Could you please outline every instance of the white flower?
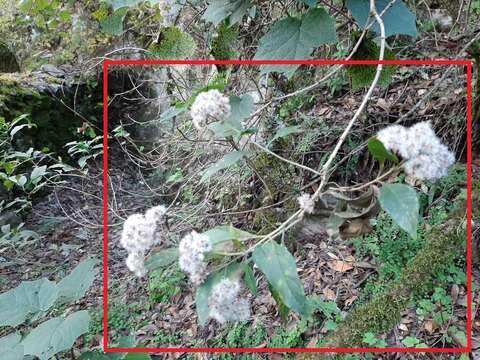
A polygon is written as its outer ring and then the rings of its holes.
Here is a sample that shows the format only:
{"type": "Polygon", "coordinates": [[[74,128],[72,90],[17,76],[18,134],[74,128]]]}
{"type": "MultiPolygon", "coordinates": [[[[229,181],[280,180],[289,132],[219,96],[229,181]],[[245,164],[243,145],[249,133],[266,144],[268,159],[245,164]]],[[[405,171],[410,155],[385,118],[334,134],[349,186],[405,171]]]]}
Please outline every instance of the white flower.
{"type": "Polygon", "coordinates": [[[144,257],[143,253],[129,253],[128,258],[127,256],[126,263],[127,267],[130,271],[134,272],[136,276],[141,277],[143,277],[146,273],[146,269],[144,263],[144,257]]]}
{"type": "Polygon", "coordinates": [[[244,298],[240,298],[239,295],[241,288],[240,284],[238,280],[232,280],[225,278],[218,283],[212,290],[211,294],[208,300],[209,304],[210,313],[209,315],[217,321],[222,324],[228,321],[238,321],[247,320],[250,316],[250,306],[248,300],[244,298]]]}
{"type": "Polygon", "coordinates": [[[133,214],[127,218],[123,226],[123,230],[120,242],[123,248],[127,250],[129,253],[136,252],[145,252],[153,245],[155,228],[150,221],[149,221],[141,214],[133,214]]]}
{"type": "Polygon", "coordinates": [[[446,175],[449,167],[454,163],[455,159],[453,154],[440,140],[436,135],[430,121],[418,123],[409,128],[405,128],[399,125],[392,125],[378,132],[377,137],[384,144],[386,148],[400,155],[405,160],[404,169],[407,175],[422,180],[427,179],[431,180],[439,178],[446,175]]]}
{"type": "Polygon", "coordinates": [[[208,274],[206,261],[204,263],[205,256],[204,254],[212,250],[212,246],[208,237],[208,236],[193,231],[188,234],[180,241],[179,248],[179,265],[182,270],[189,274],[190,281],[196,285],[201,284],[206,278],[208,274]]]}
{"type": "Polygon", "coordinates": [[[161,25],[162,27],[166,27],[173,26],[175,21],[175,19],[178,14],[179,10],[175,3],[175,0],[160,0],[158,1],[161,17],[162,15],[161,21],[161,25]]]}
{"type": "Polygon", "coordinates": [[[145,213],[145,219],[155,228],[153,240],[153,245],[159,244],[162,240],[162,227],[165,221],[165,215],[167,211],[167,207],[161,205],[148,209],[145,213]]]}
{"type": "Polygon", "coordinates": [[[314,211],[315,203],[311,196],[309,194],[305,193],[303,194],[297,198],[297,200],[299,204],[301,209],[305,211],[307,213],[312,214],[314,211]]]}
{"type": "Polygon", "coordinates": [[[229,98],[217,90],[213,89],[208,91],[199,93],[193,103],[190,112],[194,126],[199,130],[203,129],[206,124],[207,126],[209,118],[215,121],[226,119],[230,114],[231,109],[230,107],[229,98]]]}

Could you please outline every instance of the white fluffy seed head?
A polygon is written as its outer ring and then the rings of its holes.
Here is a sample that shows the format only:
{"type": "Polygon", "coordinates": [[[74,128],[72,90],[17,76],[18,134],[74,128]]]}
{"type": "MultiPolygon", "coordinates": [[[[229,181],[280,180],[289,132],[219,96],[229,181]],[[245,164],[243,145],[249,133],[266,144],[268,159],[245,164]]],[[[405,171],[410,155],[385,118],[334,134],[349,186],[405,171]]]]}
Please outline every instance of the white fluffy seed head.
{"type": "Polygon", "coordinates": [[[378,132],[377,137],[384,144],[386,148],[400,155],[405,160],[404,169],[407,175],[422,180],[431,180],[439,178],[446,175],[449,167],[454,163],[455,159],[453,154],[440,140],[435,133],[431,123],[428,121],[418,123],[409,128],[398,125],[392,125],[378,132]]]}
{"type": "Polygon", "coordinates": [[[179,265],[182,270],[188,274],[191,282],[196,285],[200,285],[205,280],[208,275],[207,264],[205,261],[205,253],[206,253],[212,250],[212,246],[208,236],[193,231],[188,234],[180,241],[179,248],[179,265]]]}
{"type": "Polygon", "coordinates": [[[213,89],[208,91],[199,93],[193,103],[190,112],[194,126],[199,130],[201,130],[210,122],[222,120],[228,117],[231,111],[229,98],[216,89],[213,89]]]}
{"type": "Polygon", "coordinates": [[[135,273],[135,275],[139,277],[143,277],[146,273],[146,270],[144,262],[144,254],[142,253],[129,253],[129,254],[126,260],[126,265],[129,270],[135,273]]]}
{"type": "Polygon", "coordinates": [[[240,297],[241,286],[239,281],[226,278],[218,283],[212,290],[211,294],[208,301],[210,312],[210,316],[220,323],[222,324],[228,321],[240,321],[247,320],[250,316],[250,305],[248,300],[240,297]]]}
{"type": "Polygon", "coordinates": [[[138,253],[147,251],[154,243],[154,233],[155,229],[151,222],[146,219],[142,214],[133,214],[127,218],[123,226],[123,230],[120,242],[123,248],[127,250],[130,253],[134,252],[138,253]]]}
{"type": "Polygon", "coordinates": [[[310,194],[305,193],[300,196],[297,199],[301,209],[305,211],[307,213],[311,214],[314,212],[315,204],[314,200],[312,198],[310,194]]]}

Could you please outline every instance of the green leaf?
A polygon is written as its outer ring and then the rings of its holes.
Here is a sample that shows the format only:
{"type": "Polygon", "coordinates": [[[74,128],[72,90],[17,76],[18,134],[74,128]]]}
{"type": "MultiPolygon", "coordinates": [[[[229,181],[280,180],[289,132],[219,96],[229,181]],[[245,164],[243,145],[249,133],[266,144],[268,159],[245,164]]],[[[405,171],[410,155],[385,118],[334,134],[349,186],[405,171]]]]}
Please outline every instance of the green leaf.
{"type": "Polygon", "coordinates": [[[18,333],[14,333],[0,338],[0,353],[2,356],[2,360],[22,360],[24,357],[24,352],[23,345],[20,345],[21,337],[18,333]]]}
{"type": "Polygon", "coordinates": [[[318,0],[302,0],[304,3],[311,7],[314,7],[316,5],[317,1],[318,0]]]}
{"type": "MultiPolygon", "coordinates": [[[[376,73],[377,65],[347,65],[347,73],[351,81],[352,88],[356,89],[364,87],[369,87],[373,81],[376,73]]],[[[378,60],[380,52],[379,46],[371,39],[366,38],[362,42],[353,56],[351,60],[378,60]]],[[[378,82],[379,86],[385,87],[391,83],[394,74],[398,66],[396,65],[384,65],[378,82]]],[[[386,60],[395,60],[396,58],[394,53],[390,49],[385,49],[384,58],[386,60]]],[[[355,33],[352,40],[356,41],[360,35],[359,33],[355,33]]]]}
{"type": "Polygon", "coordinates": [[[151,358],[149,354],[145,353],[128,353],[124,359],[125,360],[151,360],[151,358]]]}
{"type": "Polygon", "coordinates": [[[386,160],[393,161],[391,162],[398,163],[399,161],[397,157],[397,156],[385,148],[384,144],[379,140],[378,139],[373,137],[368,140],[368,149],[372,156],[382,163],[386,160]]]}
{"type": "Polygon", "coordinates": [[[272,240],[260,246],[256,247],[252,255],[254,262],[265,275],[268,281],[277,292],[284,303],[290,308],[302,315],[308,315],[309,309],[302,283],[300,281],[297,271],[295,259],[286,248],[285,246],[278,244],[272,240]]]}
{"type": "Polygon", "coordinates": [[[230,96],[229,100],[231,109],[231,114],[229,119],[239,123],[250,116],[253,111],[254,107],[254,100],[249,94],[245,94],[241,96],[230,96]]]}
{"type": "Polygon", "coordinates": [[[304,130],[298,125],[294,126],[292,126],[280,128],[276,133],[275,135],[270,142],[270,144],[274,142],[276,139],[283,138],[291,134],[300,133],[304,132],[304,130]]]}
{"type": "Polygon", "coordinates": [[[242,159],[251,153],[248,151],[234,151],[224,155],[221,159],[211,166],[206,169],[202,176],[201,182],[207,181],[206,180],[218,172],[224,169],[232,166],[239,162],[242,159]]]}
{"type": "Polygon", "coordinates": [[[256,281],[252,267],[249,263],[245,263],[244,266],[244,280],[247,287],[249,288],[253,295],[257,295],[258,291],[256,281]]]}
{"type": "Polygon", "coordinates": [[[16,326],[24,322],[28,314],[47,311],[54,303],[58,296],[58,292],[56,284],[44,278],[33,281],[24,281],[19,286],[0,295],[0,326],[16,326]]]}
{"type": "MultiPolygon", "coordinates": [[[[323,44],[332,43],[336,41],[335,26],[335,20],[322,8],[311,9],[300,18],[287,17],[276,22],[271,28],[260,40],[260,44],[254,59],[259,60],[300,60],[309,59],[313,50],[323,44]]],[[[285,73],[289,78],[300,65],[263,65],[261,68],[262,72],[280,72],[285,73]]]]}
{"type": "Polygon", "coordinates": [[[69,303],[77,300],[83,297],[92,284],[99,270],[95,266],[98,262],[98,260],[93,258],[87,258],[77,265],[70,274],[65,277],[57,284],[59,295],[59,299],[64,303],[69,303]]]}
{"type": "Polygon", "coordinates": [[[238,54],[236,50],[239,45],[238,38],[239,30],[237,25],[233,26],[229,26],[228,22],[222,22],[217,30],[217,35],[212,41],[211,48],[212,48],[211,52],[216,60],[229,60],[237,58],[238,54]]]}
{"type": "Polygon", "coordinates": [[[273,287],[271,283],[268,283],[268,287],[270,292],[276,303],[277,304],[280,317],[284,322],[287,320],[290,309],[284,302],[278,291],[273,287]]]}
{"type": "MultiPolygon", "coordinates": [[[[417,35],[415,20],[415,16],[401,0],[397,0],[385,13],[382,17],[385,27],[385,33],[386,37],[394,35],[401,34],[413,36],[417,35]]],[[[359,25],[359,26],[363,28],[367,25],[367,21],[370,11],[370,5],[368,0],[346,0],[345,4],[359,25]]],[[[376,11],[380,14],[385,7],[392,1],[388,0],[376,0],[376,11]]],[[[378,34],[380,34],[380,28],[376,22],[371,29],[378,34]]]]}
{"type": "Polygon", "coordinates": [[[58,317],[49,320],[42,323],[34,329],[25,337],[21,343],[24,347],[24,351],[26,355],[33,355],[37,356],[42,360],[47,360],[59,352],[70,349],[77,338],[88,331],[90,317],[87,311],[83,310],[74,313],[65,318],[58,317]]]}
{"type": "Polygon", "coordinates": [[[208,237],[213,246],[222,242],[235,240],[244,241],[250,239],[256,235],[254,235],[249,233],[245,231],[238,229],[234,227],[230,224],[231,225],[221,225],[202,233],[208,237]]]}
{"type": "Polygon", "coordinates": [[[208,305],[208,299],[213,288],[217,284],[224,278],[230,278],[237,273],[242,270],[243,263],[233,263],[225,268],[209,275],[205,281],[197,288],[196,295],[196,304],[197,314],[200,325],[205,325],[208,319],[210,311],[208,305]]]}
{"type": "Polygon", "coordinates": [[[193,38],[189,34],[182,31],[177,27],[173,26],[162,29],[158,43],[152,43],[148,49],[156,59],[167,60],[182,60],[191,57],[194,53],[197,47],[193,38]]]}
{"type": "Polygon", "coordinates": [[[209,5],[203,17],[204,19],[213,23],[217,25],[224,20],[229,17],[230,23],[232,25],[240,21],[243,17],[247,11],[250,6],[250,0],[210,0],[209,5]]]}
{"type": "Polygon", "coordinates": [[[410,234],[412,238],[416,239],[417,235],[419,208],[419,202],[417,194],[412,187],[402,184],[385,184],[380,189],[379,201],[381,206],[403,230],[410,234]]]}
{"type": "Polygon", "coordinates": [[[178,248],[174,247],[163,249],[148,256],[145,261],[145,266],[149,272],[150,271],[162,268],[168,266],[174,262],[178,259],[178,248]]]}
{"type": "Polygon", "coordinates": [[[417,338],[409,336],[406,336],[402,341],[403,344],[407,347],[415,347],[420,342],[417,338]]]}
{"type": "Polygon", "coordinates": [[[101,27],[104,32],[113,35],[120,35],[123,31],[123,21],[128,9],[127,7],[121,7],[112,14],[100,20],[101,27]]]}
{"type": "Polygon", "coordinates": [[[41,166],[38,166],[34,167],[31,173],[30,178],[32,182],[34,182],[38,180],[47,173],[46,168],[47,170],[47,166],[45,165],[41,166]]]}
{"type": "MultiPolygon", "coordinates": [[[[111,5],[114,11],[115,11],[120,8],[127,7],[127,8],[135,6],[140,3],[145,2],[145,0],[108,0],[111,5]]],[[[151,0],[149,1],[151,4],[155,4],[159,2],[159,0],[151,0]]]]}

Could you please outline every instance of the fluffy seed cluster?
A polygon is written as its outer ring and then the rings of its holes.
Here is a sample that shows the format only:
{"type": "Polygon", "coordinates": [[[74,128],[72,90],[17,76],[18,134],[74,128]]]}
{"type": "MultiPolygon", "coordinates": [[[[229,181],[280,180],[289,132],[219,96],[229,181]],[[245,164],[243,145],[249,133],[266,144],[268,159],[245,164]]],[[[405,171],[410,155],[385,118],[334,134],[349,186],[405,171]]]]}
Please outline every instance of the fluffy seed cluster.
{"type": "Polygon", "coordinates": [[[227,118],[230,114],[231,110],[229,98],[217,90],[213,89],[208,91],[199,93],[193,103],[190,112],[194,126],[199,130],[202,130],[208,122],[209,119],[216,121],[227,118]]]}
{"type": "Polygon", "coordinates": [[[207,264],[205,261],[205,253],[212,250],[212,246],[208,237],[208,236],[193,231],[188,234],[180,241],[179,248],[179,265],[182,270],[188,274],[191,281],[196,285],[200,285],[206,278],[208,274],[207,268],[207,264]]]}
{"type": "Polygon", "coordinates": [[[392,125],[378,132],[377,137],[385,146],[389,150],[398,154],[405,160],[404,169],[407,175],[423,180],[431,180],[439,178],[446,175],[449,167],[454,163],[455,159],[453,154],[446,145],[442,144],[440,140],[436,135],[429,121],[418,123],[409,128],[398,125],[392,125]]]}
{"type": "Polygon", "coordinates": [[[178,13],[178,10],[174,0],[160,0],[158,3],[160,11],[162,17],[161,22],[161,26],[166,27],[173,26],[175,21],[175,19],[178,13]]]}
{"type": "Polygon", "coordinates": [[[301,209],[305,211],[307,213],[312,214],[314,211],[315,203],[310,194],[305,193],[303,194],[297,198],[297,200],[299,204],[301,209]]]}
{"type": "Polygon", "coordinates": [[[133,272],[139,277],[145,276],[146,270],[144,264],[145,254],[151,247],[159,242],[161,238],[157,235],[167,209],[162,205],[151,208],[146,211],[145,215],[139,214],[134,214],[128,217],[123,226],[123,230],[120,242],[121,246],[128,252],[128,256],[126,260],[126,264],[129,270],[133,272]]]}
{"type": "Polygon", "coordinates": [[[212,290],[209,300],[210,317],[214,318],[217,321],[222,324],[228,321],[238,321],[247,320],[250,316],[250,307],[248,299],[239,297],[241,288],[239,280],[232,280],[225,278],[218,283],[212,290]]]}

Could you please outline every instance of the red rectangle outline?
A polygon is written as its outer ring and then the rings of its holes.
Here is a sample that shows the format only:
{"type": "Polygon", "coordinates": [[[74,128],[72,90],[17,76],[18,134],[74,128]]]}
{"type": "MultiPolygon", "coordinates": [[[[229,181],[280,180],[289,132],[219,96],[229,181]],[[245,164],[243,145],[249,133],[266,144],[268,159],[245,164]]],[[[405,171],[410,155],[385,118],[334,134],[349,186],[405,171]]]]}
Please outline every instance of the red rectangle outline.
{"type": "Polygon", "coordinates": [[[309,353],[324,353],[328,352],[343,353],[388,352],[470,353],[472,349],[472,237],[471,229],[472,211],[472,120],[472,70],[473,60],[466,59],[456,60],[439,59],[421,60],[288,60],[149,60],[116,60],[106,59],[103,63],[103,196],[103,337],[102,342],[104,352],[153,352],[157,353],[170,352],[225,352],[240,353],[249,352],[253,353],[282,352],[309,353]],[[424,349],[410,348],[177,348],[108,348],[108,341],[108,135],[108,84],[108,66],[113,65],[209,65],[207,64],[238,65],[372,65],[382,64],[389,65],[458,65],[467,67],[467,247],[467,327],[466,331],[467,343],[466,348],[428,348],[424,349]]]}

